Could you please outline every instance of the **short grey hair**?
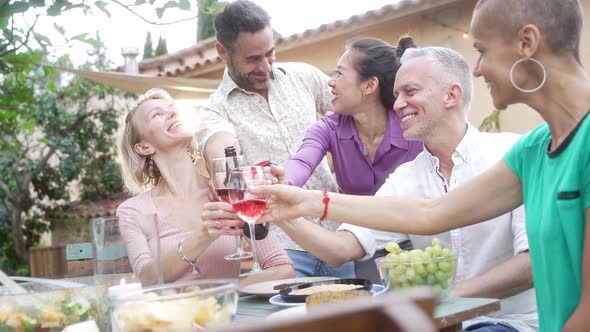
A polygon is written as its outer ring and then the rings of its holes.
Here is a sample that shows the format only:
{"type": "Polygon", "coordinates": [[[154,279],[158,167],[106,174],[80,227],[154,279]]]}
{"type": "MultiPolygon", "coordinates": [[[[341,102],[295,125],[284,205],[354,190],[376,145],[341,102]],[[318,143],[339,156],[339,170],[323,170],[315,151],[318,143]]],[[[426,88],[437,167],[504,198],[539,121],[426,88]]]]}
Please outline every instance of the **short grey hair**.
{"type": "Polygon", "coordinates": [[[509,6],[505,0],[479,0],[476,5],[475,12],[481,11],[485,8],[485,16],[490,30],[499,31],[506,41],[512,40],[523,26],[527,24],[533,24],[537,26],[553,51],[557,53],[572,55],[581,64],[579,51],[583,25],[583,11],[580,0],[510,0],[509,6]]]}
{"type": "Polygon", "coordinates": [[[402,64],[412,59],[424,57],[433,62],[440,71],[440,78],[442,82],[449,85],[457,83],[460,85],[463,91],[462,103],[463,108],[466,113],[469,111],[473,93],[473,78],[468,64],[463,56],[459,53],[449,48],[441,47],[425,47],[421,48],[411,48],[406,50],[401,59],[402,64]]]}

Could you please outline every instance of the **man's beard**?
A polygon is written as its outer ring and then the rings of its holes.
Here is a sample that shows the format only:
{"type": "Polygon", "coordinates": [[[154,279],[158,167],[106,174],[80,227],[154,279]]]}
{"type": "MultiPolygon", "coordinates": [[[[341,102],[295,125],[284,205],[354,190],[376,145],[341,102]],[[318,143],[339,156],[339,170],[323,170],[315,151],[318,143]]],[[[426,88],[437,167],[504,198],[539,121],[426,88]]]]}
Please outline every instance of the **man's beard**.
{"type": "Polygon", "coordinates": [[[269,83],[268,79],[263,82],[253,80],[248,77],[249,72],[245,74],[238,72],[240,71],[235,70],[234,66],[228,63],[228,71],[231,77],[234,81],[239,87],[248,91],[257,92],[265,90],[268,88],[269,83]]]}

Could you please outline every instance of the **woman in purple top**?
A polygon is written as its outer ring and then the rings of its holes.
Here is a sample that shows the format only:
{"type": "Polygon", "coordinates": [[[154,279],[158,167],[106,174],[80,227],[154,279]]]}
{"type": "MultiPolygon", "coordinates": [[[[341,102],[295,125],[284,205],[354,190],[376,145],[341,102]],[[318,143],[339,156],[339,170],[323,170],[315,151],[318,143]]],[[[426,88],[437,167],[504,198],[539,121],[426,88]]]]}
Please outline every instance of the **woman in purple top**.
{"type": "Polygon", "coordinates": [[[398,49],[379,39],[367,38],[358,40],[348,45],[338,64],[336,72],[328,83],[334,97],[332,101],[333,113],[329,113],[307,131],[302,144],[295,156],[283,165],[291,185],[303,186],[327,152],[331,153],[338,184],[341,192],[349,194],[364,195],[374,195],[389,175],[400,165],[415,158],[424,149],[421,142],[405,140],[400,127],[400,120],[392,109],[394,100],[393,89],[395,75],[400,65],[399,59],[406,48],[415,46],[410,36],[400,39],[398,49]]]}

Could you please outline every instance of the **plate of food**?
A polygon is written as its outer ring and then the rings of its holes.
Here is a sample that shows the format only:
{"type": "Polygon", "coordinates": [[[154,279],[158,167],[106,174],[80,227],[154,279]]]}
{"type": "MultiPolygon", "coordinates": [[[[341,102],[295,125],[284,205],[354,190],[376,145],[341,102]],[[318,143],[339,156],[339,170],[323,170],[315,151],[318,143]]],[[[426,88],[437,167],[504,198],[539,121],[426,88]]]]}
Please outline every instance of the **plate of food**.
{"type": "Polygon", "coordinates": [[[304,303],[307,297],[310,295],[322,292],[341,292],[353,290],[364,290],[369,291],[372,285],[372,281],[367,279],[336,279],[334,280],[330,280],[318,281],[295,285],[281,290],[279,293],[285,302],[293,302],[304,303]]]}
{"type": "Polygon", "coordinates": [[[281,306],[285,306],[292,307],[287,309],[276,312],[268,316],[268,320],[281,319],[292,317],[295,315],[301,315],[306,313],[309,307],[313,307],[324,304],[328,304],[346,301],[350,299],[358,297],[379,295],[385,291],[385,287],[379,284],[372,284],[369,290],[361,290],[361,289],[342,291],[328,291],[315,293],[306,297],[305,302],[287,302],[282,298],[280,294],[276,295],[269,299],[270,303],[281,306]]]}
{"type": "Polygon", "coordinates": [[[330,277],[308,277],[306,278],[294,278],[277,280],[269,281],[248,285],[240,288],[239,291],[244,294],[248,294],[262,296],[272,296],[278,294],[281,289],[288,288],[296,285],[320,281],[335,280],[338,278],[330,277]]]}

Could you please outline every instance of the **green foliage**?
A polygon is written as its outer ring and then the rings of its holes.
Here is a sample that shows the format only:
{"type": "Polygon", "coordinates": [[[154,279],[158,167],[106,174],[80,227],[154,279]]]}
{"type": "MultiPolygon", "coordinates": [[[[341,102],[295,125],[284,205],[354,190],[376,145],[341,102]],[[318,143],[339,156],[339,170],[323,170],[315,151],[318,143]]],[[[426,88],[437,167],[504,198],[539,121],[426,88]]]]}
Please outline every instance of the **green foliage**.
{"type": "Polygon", "coordinates": [[[218,2],[218,0],[197,0],[198,4],[199,12],[203,12],[203,13],[212,15],[214,16],[223,11],[223,9],[227,3],[225,2],[218,2]]]}
{"type": "Polygon", "coordinates": [[[494,110],[490,115],[483,119],[479,127],[480,132],[481,131],[490,132],[499,132],[501,128],[500,127],[500,111],[498,110],[494,110]]]}
{"type": "Polygon", "coordinates": [[[153,57],[153,52],[154,54],[153,48],[151,32],[147,32],[146,39],[145,44],[144,42],[143,59],[147,59],[153,57]]]}
{"type": "MultiPolygon", "coordinates": [[[[48,58],[53,42],[34,26],[40,16],[59,16],[71,11],[85,15],[101,14],[110,17],[110,6],[120,6],[149,22],[135,11],[140,6],[153,6],[156,0],[136,0],[132,6],[124,2],[57,0],[0,0],[0,268],[12,274],[27,274],[27,249],[37,244],[41,234],[49,229],[51,216],[60,215],[70,200],[69,188],[75,182],[83,199],[98,199],[120,190],[122,183],[117,165],[114,160],[115,151],[112,138],[118,126],[116,119],[122,113],[116,108],[115,99],[122,94],[111,88],[76,77],[72,81],[64,83],[64,76],[54,69],[39,64],[52,63],[59,66],[72,67],[68,55],[53,59],[48,58]],[[17,27],[14,16],[27,13],[35,11],[34,21],[25,28],[17,27]]],[[[91,36],[86,33],[72,33],[55,23],[53,28],[64,38],[58,44],[85,43],[94,47],[88,54],[94,59],[82,69],[109,70],[110,64],[105,55],[99,35],[91,36]]],[[[154,10],[161,19],[168,8],[191,10],[191,0],[171,0],[154,10]]],[[[167,54],[166,41],[162,38],[156,54],[167,54]]]]}
{"type": "MultiPolygon", "coordinates": [[[[121,180],[115,161],[115,151],[112,141],[118,126],[117,118],[122,113],[114,107],[114,98],[118,93],[111,88],[76,77],[70,84],[62,88],[55,82],[59,77],[54,70],[34,65],[40,61],[38,52],[11,54],[4,59],[5,67],[0,99],[0,189],[3,204],[7,211],[22,211],[20,225],[23,235],[21,240],[14,234],[16,248],[21,241],[27,248],[37,243],[40,234],[49,228],[49,216],[64,208],[70,200],[69,187],[73,182],[79,182],[83,198],[96,199],[121,190],[121,180]]],[[[12,217],[11,224],[19,221],[12,217]]],[[[22,252],[17,251],[23,260],[22,252]]]]}
{"type": "Polygon", "coordinates": [[[154,53],[154,56],[158,56],[163,55],[168,53],[167,48],[166,42],[165,38],[164,38],[160,36],[156,49],[154,53]]]}
{"type": "Polygon", "coordinates": [[[0,268],[9,275],[14,275],[25,276],[29,274],[29,272],[27,264],[16,258],[16,253],[10,225],[11,225],[10,218],[6,210],[0,207],[0,268]]]}
{"type": "Polygon", "coordinates": [[[225,5],[224,1],[221,3],[216,0],[197,0],[199,11],[198,10],[197,31],[197,42],[201,41],[214,36],[215,34],[214,23],[214,19],[215,15],[222,11],[225,5]]]}
{"type": "MultiPolygon", "coordinates": [[[[190,4],[189,0],[180,0],[176,1],[172,0],[168,0],[162,7],[155,8],[156,15],[161,19],[163,17],[164,13],[167,9],[176,8],[183,10],[190,10],[190,4]]],[[[152,3],[152,1],[149,2],[152,3]]],[[[137,0],[140,1],[142,0],[137,0]]]]}
{"type": "MultiPolygon", "coordinates": [[[[28,258],[27,249],[39,242],[41,234],[50,228],[51,216],[58,215],[70,202],[70,187],[76,183],[83,198],[98,199],[121,190],[122,183],[115,161],[115,149],[112,143],[118,124],[117,119],[122,112],[115,107],[116,97],[123,94],[111,88],[76,77],[71,82],[65,82],[60,72],[52,68],[39,65],[50,61],[45,54],[52,41],[33,29],[26,31],[12,27],[7,30],[5,22],[11,22],[13,13],[20,13],[34,7],[45,6],[44,0],[0,4],[0,21],[3,25],[0,32],[0,136],[0,267],[11,274],[27,274],[26,262],[28,258]],[[32,36],[42,48],[33,51],[29,45],[32,36]]],[[[110,63],[106,58],[99,34],[93,37],[85,33],[71,36],[57,23],[54,27],[68,43],[75,41],[89,44],[95,47],[88,55],[93,58],[92,63],[84,64],[83,69],[110,69],[110,63]]],[[[47,9],[47,15],[58,15],[67,10],[88,7],[82,4],[61,0],[56,0],[47,9]]],[[[65,56],[55,60],[57,65],[71,66],[69,58],[65,56]]]]}

